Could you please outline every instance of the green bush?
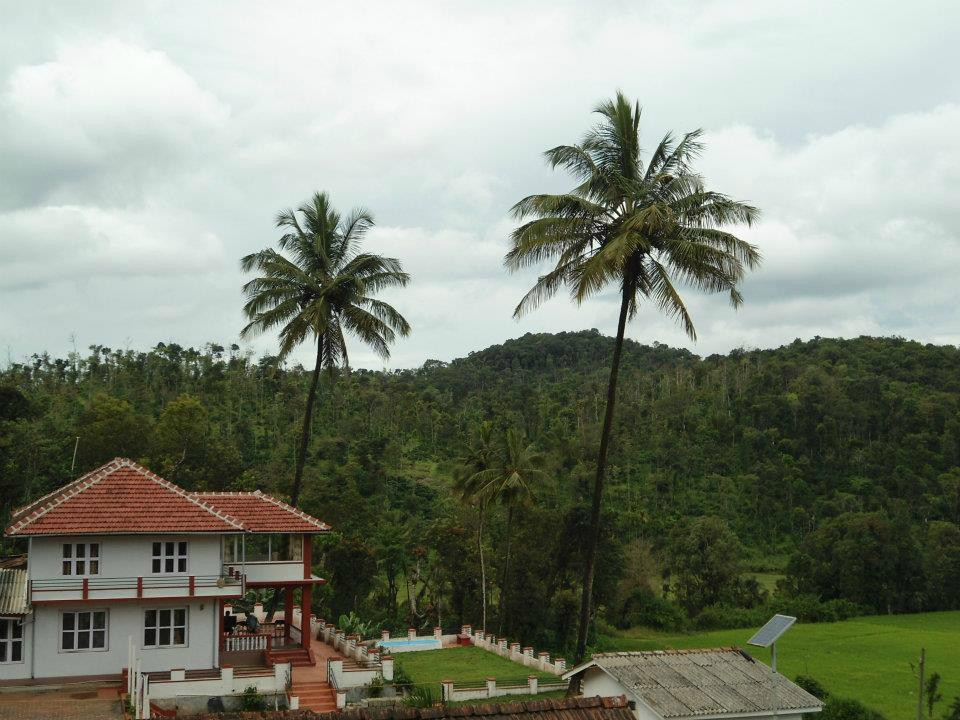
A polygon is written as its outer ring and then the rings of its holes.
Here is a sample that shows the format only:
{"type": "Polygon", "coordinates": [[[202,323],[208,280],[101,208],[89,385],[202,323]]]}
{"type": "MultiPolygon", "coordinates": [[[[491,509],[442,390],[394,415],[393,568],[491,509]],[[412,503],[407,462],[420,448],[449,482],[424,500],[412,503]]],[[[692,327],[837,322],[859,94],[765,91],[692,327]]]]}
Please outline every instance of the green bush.
{"type": "Polygon", "coordinates": [[[409,690],[413,685],[413,680],[404,668],[403,665],[395,661],[393,684],[396,689],[401,690],[409,690]]]}
{"type": "Polygon", "coordinates": [[[885,716],[878,712],[867,707],[858,701],[844,698],[831,698],[824,703],[823,711],[818,715],[818,720],[886,720],[885,716]]]}
{"type": "Polygon", "coordinates": [[[382,675],[378,673],[371,681],[368,685],[369,693],[371,697],[380,697],[383,691],[384,685],[384,681],[382,675]]]}
{"type": "Polygon", "coordinates": [[[425,708],[434,707],[439,701],[439,696],[433,686],[429,685],[419,685],[414,687],[404,701],[406,705],[410,707],[425,708]]]}
{"type": "Polygon", "coordinates": [[[799,675],[794,682],[800,687],[823,702],[829,698],[829,692],[822,686],[820,682],[811,676],[799,675]]]}
{"type": "Polygon", "coordinates": [[[245,688],[240,698],[240,709],[243,711],[261,711],[267,709],[267,703],[264,697],[260,694],[255,686],[252,685],[245,688]]]}
{"type": "Polygon", "coordinates": [[[626,598],[622,606],[618,624],[622,629],[640,625],[668,631],[683,631],[688,625],[688,620],[686,614],[682,608],[666,599],[658,596],[648,588],[638,588],[626,598]]]}

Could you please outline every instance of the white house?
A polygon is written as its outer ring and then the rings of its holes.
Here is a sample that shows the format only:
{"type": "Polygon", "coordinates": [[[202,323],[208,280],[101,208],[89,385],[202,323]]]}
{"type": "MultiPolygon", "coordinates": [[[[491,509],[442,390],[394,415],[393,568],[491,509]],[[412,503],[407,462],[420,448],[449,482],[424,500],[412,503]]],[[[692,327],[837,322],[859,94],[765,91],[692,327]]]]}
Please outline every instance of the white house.
{"type": "Polygon", "coordinates": [[[169,682],[182,670],[195,677],[214,676],[223,666],[258,665],[266,671],[275,663],[312,664],[309,630],[301,634],[296,624],[309,621],[313,586],[324,581],[311,574],[311,536],[330,530],[323,522],[263,493],[190,493],[129,460],[119,458],[14,512],[6,536],[29,539],[26,569],[0,569],[0,683],[71,678],[119,678],[130,662],[131,644],[143,670],[169,682]],[[285,622],[267,623],[254,635],[229,632],[224,609],[250,587],[277,587],[285,590],[285,622]],[[294,591],[300,591],[300,614],[294,613],[294,591]]]}
{"type": "Polygon", "coordinates": [[[738,720],[747,718],[789,720],[799,720],[806,714],[819,712],[823,706],[818,699],[781,675],[773,675],[769,667],[736,648],[602,653],[565,673],[564,680],[581,673],[583,696],[626,696],[637,720],[738,720]]]}

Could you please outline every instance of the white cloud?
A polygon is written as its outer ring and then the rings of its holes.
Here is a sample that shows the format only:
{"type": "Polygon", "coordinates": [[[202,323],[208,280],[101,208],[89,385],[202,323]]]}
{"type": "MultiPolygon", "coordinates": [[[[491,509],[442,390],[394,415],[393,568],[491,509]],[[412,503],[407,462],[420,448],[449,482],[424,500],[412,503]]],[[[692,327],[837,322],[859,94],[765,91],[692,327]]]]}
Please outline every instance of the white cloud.
{"type": "Polygon", "coordinates": [[[191,231],[192,219],[179,217],[176,210],[168,207],[132,211],[76,206],[47,206],[42,208],[18,211],[0,215],[0,254],[4,259],[0,281],[0,291],[47,286],[65,280],[82,280],[86,282],[103,282],[112,277],[190,275],[222,269],[225,262],[222,243],[216,235],[196,227],[191,231]]]}
{"type": "MultiPolygon", "coordinates": [[[[703,169],[713,187],[761,206],[764,221],[744,234],[762,247],[766,263],[745,284],[746,305],[735,314],[722,298],[689,295],[701,340],[691,348],[702,354],[742,345],[766,346],[816,334],[895,333],[938,341],[960,340],[960,323],[954,312],[960,214],[954,195],[960,183],[960,81],[941,70],[960,64],[960,51],[952,35],[960,9],[931,2],[875,2],[866,21],[861,8],[822,1],[787,7],[760,0],[604,6],[584,2],[455,4],[387,3],[367,7],[291,0],[278,5],[238,2],[228,12],[201,2],[161,16],[152,5],[129,2],[40,13],[27,6],[5,14],[0,41],[0,341],[15,358],[43,349],[61,353],[71,331],[91,342],[146,347],[161,339],[187,343],[234,340],[241,324],[239,256],[275,241],[274,214],[326,188],[340,209],[367,206],[378,220],[369,248],[401,258],[414,277],[411,286],[389,296],[414,325],[414,335],[396,344],[392,366],[416,365],[428,357],[450,358],[524,332],[596,327],[612,333],[617,309],[610,295],[576,308],[561,296],[518,322],[510,314],[536,274],[507,275],[502,267],[513,203],[530,192],[567,190],[571,180],[543,166],[542,150],[578,139],[591,123],[590,108],[619,87],[642,102],[647,147],[666,129],[708,128],[703,169]]],[[[636,340],[690,345],[673,323],[647,308],[629,328],[636,340]]],[[[352,362],[378,367],[381,361],[355,346],[352,362]]],[[[274,350],[273,338],[256,339],[257,350],[274,350]]]]}

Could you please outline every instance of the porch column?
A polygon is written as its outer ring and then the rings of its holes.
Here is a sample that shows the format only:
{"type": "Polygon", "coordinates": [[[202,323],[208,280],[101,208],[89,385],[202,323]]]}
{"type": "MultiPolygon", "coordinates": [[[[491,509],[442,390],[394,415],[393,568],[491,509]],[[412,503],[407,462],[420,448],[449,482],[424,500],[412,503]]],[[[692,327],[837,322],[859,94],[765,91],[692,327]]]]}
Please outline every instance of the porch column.
{"type": "Polygon", "coordinates": [[[285,644],[289,644],[291,637],[291,624],[293,616],[293,610],[294,602],[293,593],[294,589],[293,586],[286,586],[284,589],[285,613],[285,622],[284,626],[285,644]]]}
{"type": "Polygon", "coordinates": [[[312,535],[306,533],[303,537],[303,546],[302,550],[303,562],[303,579],[310,580],[312,575],[312,535]]]}
{"type": "Polygon", "coordinates": [[[303,648],[309,650],[311,645],[312,635],[311,617],[312,607],[312,584],[307,584],[302,587],[301,610],[301,642],[303,648]]]}
{"type": "Polygon", "coordinates": [[[225,650],[225,604],[225,600],[221,599],[217,601],[215,606],[219,612],[218,628],[219,634],[219,649],[221,653],[225,650]]]}

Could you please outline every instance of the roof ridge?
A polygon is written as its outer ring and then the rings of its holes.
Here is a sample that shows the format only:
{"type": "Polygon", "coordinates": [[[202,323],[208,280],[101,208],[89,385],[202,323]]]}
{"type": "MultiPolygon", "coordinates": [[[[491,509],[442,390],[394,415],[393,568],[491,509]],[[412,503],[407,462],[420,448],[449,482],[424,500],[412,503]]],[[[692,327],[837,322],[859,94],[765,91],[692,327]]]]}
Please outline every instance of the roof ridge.
{"type": "Polygon", "coordinates": [[[211,505],[200,501],[189,492],[177,485],[161,477],[143,466],[128,459],[124,459],[124,464],[136,470],[147,478],[165,488],[181,496],[227,523],[239,529],[244,529],[243,523],[211,505]]]}
{"type": "Polygon", "coordinates": [[[716,647],[698,648],[673,648],[646,650],[628,651],[613,651],[593,654],[592,659],[605,658],[649,656],[651,657],[667,655],[700,654],[704,653],[729,652],[740,652],[739,646],[714,646],[716,647]]]}
{"type": "Polygon", "coordinates": [[[250,494],[254,496],[260,497],[296,515],[302,519],[324,530],[330,530],[330,526],[316,518],[308,514],[303,511],[257,489],[250,494]]]}
{"type": "Polygon", "coordinates": [[[94,485],[123,466],[123,458],[115,458],[99,468],[89,472],[56,491],[49,493],[33,503],[25,507],[24,511],[16,522],[12,524],[5,530],[5,534],[15,534],[28,525],[31,524],[68,500],[94,485]],[[56,497],[47,505],[41,504],[45,499],[58,493],[62,493],[56,497]],[[30,510],[34,510],[28,516],[22,517],[30,510]]]}
{"type": "Polygon", "coordinates": [[[190,495],[187,491],[130,459],[117,457],[56,491],[49,493],[27,507],[25,511],[32,509],[52,495],[57,495],[49,504],[40,506],[40,511],[35,510],[25,517],[22,516],[4,531],[9,535],[14,535],[68,500],[75,497],[123,467],[129,467],[148,480],[200,507],[220,520],[238,529],[244,529],[243,524],[233,517],[190,495]]]}

